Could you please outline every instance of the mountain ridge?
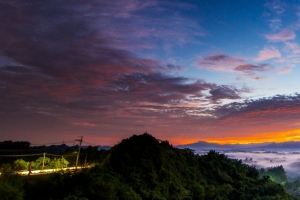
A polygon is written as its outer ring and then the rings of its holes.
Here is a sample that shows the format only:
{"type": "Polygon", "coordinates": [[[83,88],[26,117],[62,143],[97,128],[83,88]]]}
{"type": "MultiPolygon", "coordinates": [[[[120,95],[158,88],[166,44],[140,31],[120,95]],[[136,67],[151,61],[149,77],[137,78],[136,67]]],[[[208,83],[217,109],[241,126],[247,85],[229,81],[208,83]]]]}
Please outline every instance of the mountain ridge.
{"type": "Polygon", "coordinates": [[[273,148],[282,149],[290,149],[299,148],[300,150],[300,141],[294,141],[280,142],[278,143],[274,142],[256,143],[242,144],[236,143],[238,144],[225,144],[211,143],[204,141],[198,141],[198,142],[187,144],[182,145],[178,145],[175,147],[182,148],[191,148],[214,149],[275,149],[273,148]]]}

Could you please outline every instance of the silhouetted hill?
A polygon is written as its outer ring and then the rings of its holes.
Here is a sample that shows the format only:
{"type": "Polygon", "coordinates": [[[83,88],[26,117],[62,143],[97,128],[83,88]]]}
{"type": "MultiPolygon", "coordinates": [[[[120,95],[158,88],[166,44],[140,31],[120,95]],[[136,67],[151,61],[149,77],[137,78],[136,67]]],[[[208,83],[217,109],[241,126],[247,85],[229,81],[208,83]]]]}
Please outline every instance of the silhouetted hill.
{"type": "Polygon", "coordinates": [[[300,151],[300,142],[296,142],[292,141],[290,142],[276,143],[272,143],[265,146],[264,148],[269,149],[269,148],[280,149],[299,149],[300,151]]]}
{"type": "Polygon", "coordinates": [[[197,141],[199,142],[183,145],[179,145],[176,147],[181,148],[194,148],[209,149],[215,149],[228,148],[228,146],[221,145],[216,143],[210,143],[203,141],[197,141]]]}
{"type": "MultiPolygon", "coordinates": [[[[180,149],[174,148],[166,141],[160,142],[150,135],[146,133],[142,135],[135,135],[127,139],[122,140],[122,142],[111,149],[110,158],[107,164],[115,170],[136,193],[144,199],[156,199],[157,196],[163,199],[248,199],[257,198],[268,199],[279,194],[288,199],[294,199],[284,191],[282,187],[272,182],[267,178],[259,179],[259,173],[255,168],[242,163],[241,161],[234,161],[221,154],[211,151],[207,155],[201,156],[195,155],[191,149],[180,149]]],[[[213,147],[218,148],[223,145],[211,143],[200,142],[192,145],[201,145],[203,149],[213,147]]]]}
{"type": "MultiPolygon", "coordinates": [[[[11,186],[11,192],[15,192],[21,191],[20,195],[25,194],[23,199],[88,199],[92,200],[101,199],[109,200],[118,199],[147,200],[215,200],[219,199],[238,200],[250,200],[254,199],[258,200],[279,199],[292,200],[294,198],[284,190],[282,186],[271,181],[269,177],[264,177],[260,179],[258,170],[254,167],[243,164],[241,160],[234,160],[227,158],[224,154],[220,154],[214,151],[210,151],[205,155],[201,156],[194,154],[193,150],[187,148],[183,149],[174,148],[168,141],[160,141],[146,133],[141,135],[135,135],[122,141],[116,145],[106,154],[101,163],[93,168],[74,173],[63,173],[49,176],[45,178],[37,178],[18,184],[10,180],[6,181],[6,179],[0,181],[0,189],[2,181],[6,183],[5,187],[11,186]]],[[[95,148],[90,148],[90,151],[95,151],[95,148]]]]}

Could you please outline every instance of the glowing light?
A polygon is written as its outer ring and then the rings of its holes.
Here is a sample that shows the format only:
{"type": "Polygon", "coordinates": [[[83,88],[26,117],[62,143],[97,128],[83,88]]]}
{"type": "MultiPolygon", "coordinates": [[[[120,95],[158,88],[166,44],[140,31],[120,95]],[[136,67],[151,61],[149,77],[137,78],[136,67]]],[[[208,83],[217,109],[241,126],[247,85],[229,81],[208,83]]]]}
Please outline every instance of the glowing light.
{"type": "Polygon", "coordinates": [[[243,144],[257,143],[272,142],[279,142],[296,141],[300,141],[300,129],[291,129],[293,130],[289,130],[281,132],[271,132],[259,133],[249,136],[242,136],[236,137],[238,136],[227,137],[221,138],[223,137],[216,138],[212,138],[206,137],[208,138],[194,139],[183,139],[179,142],[179,137],[177,140],[180,144],[186,144],[193,143],[199,141],[203,141],[211,143],[226,144],[238,144],[236,143],[243,144]]]}

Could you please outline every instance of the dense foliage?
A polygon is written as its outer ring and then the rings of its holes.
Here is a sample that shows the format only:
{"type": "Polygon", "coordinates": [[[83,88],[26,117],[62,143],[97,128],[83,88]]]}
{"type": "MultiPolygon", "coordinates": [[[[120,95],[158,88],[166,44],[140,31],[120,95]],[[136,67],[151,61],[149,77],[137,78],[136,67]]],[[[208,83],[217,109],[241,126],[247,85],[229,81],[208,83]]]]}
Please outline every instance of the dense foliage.
{"type": "MultiPolygon", "coordinates": [[[[59,173],[52,175],[42,176],[34,178],[27,177],[20,181],[19,177],[9,176],[1,177],[0,188],[10,186],[12,194],[17,192],[19,199],[55,199],[70,200],[103,199],[107,200],[114,199],[135,200],[150,199],[164,200],[180,199],[187,200],[191,199],[196,200],[224,200],[228,199],[237,200],[251,199],[262,200],[282,199],[289,200],[295,199],[286,192],[281,185],[274,182],[267,176],[259,179],[259,172],[253,167],[244,164],[239,160],[231,160],[224,155],[211,151],[206,155],[203,156],[195,155],[193,151],[189,149],[180,149],[174,148],[166,141],[159,141],[147,133],[122,140],[122,142],[115,146],[102,157],[95,152],[95,160],[101,160],[101,164],[95,166],[95,167],[76,172],[59,173]]],[[[0,197],[4,195],[0,190],[0,197]]],[[[1,198],[4,199],[15,199],[13,198],[1,198]]]]}
{"type": "Polygon", "coordinates": [[[290,193],[295,196],[300,197],[300,177],[297,177],[293,178],[287,177],[286,173],[282,165],[279,166],[273,167],[272,167],[265,169],[262,168],[260,171],[260,175],[261,177],[265,176],[269,176],[271,180],[284,186],[285,189],[290,193]]]}
{"type": "Polygon", "coordinates": [[[269,176],[271,180],[277,183],[285,184],[287,180],[288,179],[285,171],[282,165],[274,167],[272,167],[265,169],[262,168],[260,171],[260,175],[261,177],[265,176],[269,176]]]}
{"type": "Polygon", "coordinates": [[[22,159],[18,159],[14,161],[13,168],[18,171],[19,170],[28,170],[28,166],[30,165],[31,170],[51,169],[58,169],[65,168],[68,166],[69,162],[62,156],[61,158],[55,158],[51,159],[47,157],[43,158],[44,157],[39,157],[39,158],[32,162],[27,162],[22,159]]]}

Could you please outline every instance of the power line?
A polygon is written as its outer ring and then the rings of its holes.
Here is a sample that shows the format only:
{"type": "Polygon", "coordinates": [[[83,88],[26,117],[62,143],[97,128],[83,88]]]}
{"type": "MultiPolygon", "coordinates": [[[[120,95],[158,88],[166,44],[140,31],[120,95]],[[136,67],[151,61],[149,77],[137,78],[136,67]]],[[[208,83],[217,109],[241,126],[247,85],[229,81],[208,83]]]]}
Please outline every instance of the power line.
{"type": "Polygon", "coordinates": [[[62,144],[67,143],[74,142],[72,139],[72,141],[54,142],[48,143],[44,143],[30,144],[30,142],[24,141],[19,142],[19,141],[14,142],[12,141],[8,141],[0,142],[0,145],[9,145],[20,146],[24,146],[26,142],[28,144],[29,142],[30,146],[33,145],[42,145],[57,144],[62,144]]]}
{"type": "MultiPolygon", "coordinates": [[[[0,157],[18,157],[29,156],[33,156],[44,155],[44,153],[40,153],[42,154],[27,154],[13,155],[0,155],[0,157]]],[[[61,156],[65,157],[70,156],[77,156],[77,154],[72,155],[68,154],[70,155],[63,155],[53,154],[49,154],[45,153],[45,155],[53,156],[57,156],[61,157],[61,156]]],[[[78,154],[81,155],[85,155],[88,153],[84,153],[82,154],[78,154]]]]}
{"type": "Polygon", "coordinates": [[[45,147],[33,149],[31,149],[32,147],[29,149],[22,149],[24,150],[20,149],[15,149],[17,150],[13,149],[10,149],[12,150],[6,149],[4,150],[0,149],[0,152],[13,152],[28,151],[41,151],[48,150],[57,149],[61,149],[61,147],[45,147]]]}
{"type": "Polygon", "coordinates": [[[27,156],[31,156],[44,155],[42,154],[23,154],[19,155],[0,155],[0,157],[20,157],[27,156]]]}
{"type": "Polygon", "coordinates": [[[15,149],[7,150],[1,150],[0,148],[0,152],[13,152],[26,151],[32,151],[28,149],[20,150],[13,150],[15,149]]]}
{"type": "MultiPolygon", "coordinates": [[[[40,145],[41,146],[45,145],[58,144],[70,143],[72,142],[74,143],[75,141],[73,140],[71,141],[56,142],[48,143],[42,143],[30,144],[30,146],[36,146],[40,145]]],[[[82,141],[84,143],[96,146],[101,146],[101,145],[88,142],[82,141]]],[[[0,144],[8,145],[12,145],[7,143],[2,142],[0,142],[0,144]]],[[[13,143],[13,145],[24,145],[22,144],[17,144],[13,143]]]]}
{"type": "MultiPolygon", "coordinates": [[[[77,156],[77,154],[71,155],[61,155],[51,154],[47,154],[45,155],[56,156],[61,157],[61,156],[65,157],[72,156],[77,156]]],[[[84,154],[78,154],[80,155],[84,155],[88,153],[82,153],[84,154]]]]}
{"type": "Polygon", "coordinates": [[[70,141],[68,141],[58,142],[49,143],[37,144],[30,144],[33,145],[43,145],[56,144],[62,144],[67,143],[74,142],[74,140],[70,141]]]}
{"type": "Polygon", "coordinates": [[[100,145],[87,142],[83,141],[83,143],[84,143],[96,146],[100,146],[100,145]]]}

